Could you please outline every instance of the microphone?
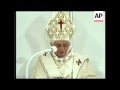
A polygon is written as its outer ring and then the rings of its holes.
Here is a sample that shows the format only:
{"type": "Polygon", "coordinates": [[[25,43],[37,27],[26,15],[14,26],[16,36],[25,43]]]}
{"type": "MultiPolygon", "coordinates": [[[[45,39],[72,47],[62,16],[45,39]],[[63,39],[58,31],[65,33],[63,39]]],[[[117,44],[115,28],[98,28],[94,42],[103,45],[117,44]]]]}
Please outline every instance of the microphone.
{"type": "Polygon", "coordinates": [[[28,77],[28,67],[30,62],[33,58],[34,57],[39,54],[49,52],[56,52],[57,50],[56,46],[53,46],[49,49],[47,49],[34,54],[29,60],[27,64],[25,78],[26,76],[26,80],[28,77]]]}
{"type": "Polygon", "coordinates": [[[44,52],[56,52],[57,50],[58,49],[54,46],[53,46],[49,49],[44,50],[44,52]]]}

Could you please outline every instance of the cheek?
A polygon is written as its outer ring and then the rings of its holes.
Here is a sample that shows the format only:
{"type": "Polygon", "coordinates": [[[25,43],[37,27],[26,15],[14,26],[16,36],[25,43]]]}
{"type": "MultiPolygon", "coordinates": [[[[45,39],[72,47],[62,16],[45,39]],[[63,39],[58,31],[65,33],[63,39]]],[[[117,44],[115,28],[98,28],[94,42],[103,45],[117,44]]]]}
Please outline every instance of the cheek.
{"type": "Polygon", "coordinates": [[[68,49],[69,48],[65,49],[66,54],[68,50],[68,49]]]}
{"type": "Polygon", "coordinates": [[[67,53],[68,49],[69,48],[65,48],[63,49],[64,53],[67,53]]]}

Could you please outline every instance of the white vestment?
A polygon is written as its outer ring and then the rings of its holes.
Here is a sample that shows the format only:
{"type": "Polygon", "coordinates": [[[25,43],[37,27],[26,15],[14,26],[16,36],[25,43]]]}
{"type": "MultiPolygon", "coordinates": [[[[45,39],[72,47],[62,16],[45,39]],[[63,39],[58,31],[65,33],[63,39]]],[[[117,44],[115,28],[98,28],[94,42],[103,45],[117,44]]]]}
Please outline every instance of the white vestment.
{"type": "Polygon", "coordinates": [[[69,79],[73,78],[71,79],[84,78],[97,78],[97,76],[91,68],[90,69],[89,62],[89,58],[83,56],[72,50],[63,60],[59,60],[61,59],[59,58],[54,54],[52,53],[48,53],[45,55],[40,56],[33,71],[30,75],[29,78],[35,79],[39,78],[38,79],[44,78],[45,79],[52,79],[56,78],[60,79],[59,78],[65,79],[69,79]]]}

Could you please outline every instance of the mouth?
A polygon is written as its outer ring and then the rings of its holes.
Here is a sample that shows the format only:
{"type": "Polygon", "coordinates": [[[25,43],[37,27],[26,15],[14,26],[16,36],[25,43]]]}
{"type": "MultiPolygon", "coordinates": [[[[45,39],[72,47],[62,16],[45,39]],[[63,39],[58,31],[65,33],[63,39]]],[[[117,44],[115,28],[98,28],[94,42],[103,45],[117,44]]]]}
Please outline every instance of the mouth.
{"type": "Polygon", "coordinates": [[[60,52],[61,54],[65,52],[60,52]]]}

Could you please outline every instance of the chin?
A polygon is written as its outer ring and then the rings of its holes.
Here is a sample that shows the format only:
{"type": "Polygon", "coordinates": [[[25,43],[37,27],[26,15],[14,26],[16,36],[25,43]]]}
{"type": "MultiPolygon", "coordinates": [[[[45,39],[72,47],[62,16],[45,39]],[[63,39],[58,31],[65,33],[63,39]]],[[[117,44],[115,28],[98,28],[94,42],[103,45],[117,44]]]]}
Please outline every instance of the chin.
{"type": "Polygon", "coordinates": [[[59,56],[59,58],[63,58],[65,56],[59,56]]]}
{"type": "Polygon", "coordinates": [[[58,57],[62,58],[66,55],[60,55],[58,57]]]}

